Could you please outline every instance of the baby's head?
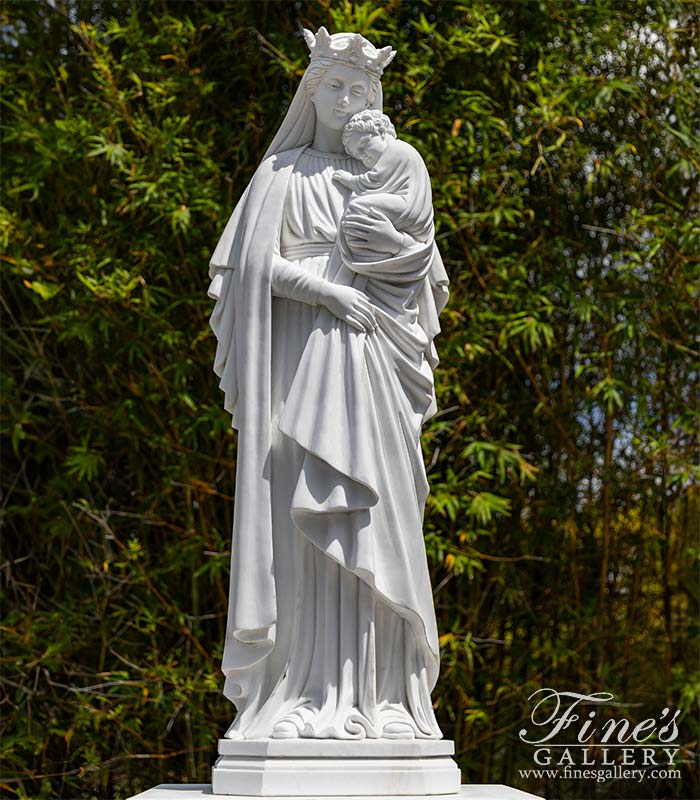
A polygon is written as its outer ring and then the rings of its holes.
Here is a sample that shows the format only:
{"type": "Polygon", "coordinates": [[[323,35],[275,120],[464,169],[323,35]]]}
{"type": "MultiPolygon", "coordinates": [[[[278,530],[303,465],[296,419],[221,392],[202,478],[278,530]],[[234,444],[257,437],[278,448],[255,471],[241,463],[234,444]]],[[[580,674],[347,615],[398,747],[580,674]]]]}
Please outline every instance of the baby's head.
{"type": "Polygon", "coordinates": [[[387,137],[396,138],[396,132],[389,118],[379,110],[366,109],[355,114],[345,125],[342,135],[342,143],[347,153],[354,158],[358,159],[368,168],[373,167],[377,162],[386,149],[388,144],[387,137]]]}

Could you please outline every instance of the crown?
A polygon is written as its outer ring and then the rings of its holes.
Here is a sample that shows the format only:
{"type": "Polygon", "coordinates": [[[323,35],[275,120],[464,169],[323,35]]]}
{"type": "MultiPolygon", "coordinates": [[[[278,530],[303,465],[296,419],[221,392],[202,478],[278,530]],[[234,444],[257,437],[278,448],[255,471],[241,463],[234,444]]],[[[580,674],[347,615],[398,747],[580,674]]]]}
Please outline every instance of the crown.
{"type": "Polygon", "coordinates": [[[315,35],[308,29],[303,29],[303,35],[310,52],[310,60],[327,59],[340,63],[344,63],[356,68],[361,69],[379,78],[386,67],[396,55],[396,51],[389,46],[379,49],[375,48],[371,43],[360,34],[339,33],[331,36],[323,25],[315,35]]]}

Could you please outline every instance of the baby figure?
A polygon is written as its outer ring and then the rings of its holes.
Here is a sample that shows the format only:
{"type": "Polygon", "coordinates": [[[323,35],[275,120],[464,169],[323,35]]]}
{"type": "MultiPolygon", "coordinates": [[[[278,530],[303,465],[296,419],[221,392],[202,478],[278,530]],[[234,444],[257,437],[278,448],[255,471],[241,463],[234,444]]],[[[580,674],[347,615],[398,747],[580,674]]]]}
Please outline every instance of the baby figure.
{"type": "MultiPolygon", "coordinates": [[[[398,233],[394,242],[387,242],[386,250],[375,255],[373,259],[395,255],[406,248],[421,243],[415,238],[415,218],[410,212],[417,207],[424,207],[426,199],[430,202],[430,185],[421,156],[410,144],[396,138],[396,131],[389,118],[379,110],[363,110],[352,117],[344,127],[342,141],[347,153],[364,164],[368,169],[357,176],[343,170],[336,171],[332,179],[353,190],[344,215],[363,218],[371,224],[376,212],[380,212],[388,218],[398,233]]],[[[368,261],[368,253],[348,253],[352,262],[368,261]]],[[[346,237],[342,236],[343,224],[341,219],[341,238],[348,247],[346,237]]]]}
{"type": "MultiPolygon", "coordinates": [[[[377,110],[368,109],[355,114],[344,127],[342,137],[343,146],[348,154],[363,163],[369,171],[357,176],[342,170],[336,171],[334,178],[350,188],[368,190],[380,188],[382,184],[382,170],[374,168],[382,157],[390,148],[391,141],[396,141],[396,131],[388,116],[377,110]]],[[[385,160],[383,167],[385,172],[389,162],[385,160]]]]}

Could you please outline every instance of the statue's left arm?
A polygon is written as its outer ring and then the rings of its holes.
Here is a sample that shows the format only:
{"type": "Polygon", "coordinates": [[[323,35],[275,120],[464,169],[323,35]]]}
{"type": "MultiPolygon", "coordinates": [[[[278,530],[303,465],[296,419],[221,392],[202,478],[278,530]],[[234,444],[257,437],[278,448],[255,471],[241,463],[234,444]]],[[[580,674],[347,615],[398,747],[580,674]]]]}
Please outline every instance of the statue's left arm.
{"type": "Polygon", "coordinates": [[[348,243],[354,253],[365,256],[367,260],[375,261],[378,253],[385,253],[394,256],[425,244],[417,239],[406,229],[398,229],[388,216],[377,207],[370,207],[365,214],[351,211],[344,216],[343,222],[345,235],[348,243]]]}

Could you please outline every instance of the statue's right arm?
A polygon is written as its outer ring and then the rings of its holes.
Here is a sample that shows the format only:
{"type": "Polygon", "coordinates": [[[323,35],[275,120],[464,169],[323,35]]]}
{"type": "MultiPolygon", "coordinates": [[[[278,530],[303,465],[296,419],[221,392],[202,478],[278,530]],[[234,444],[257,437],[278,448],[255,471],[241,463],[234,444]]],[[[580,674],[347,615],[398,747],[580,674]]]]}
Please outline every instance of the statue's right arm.
{"type": "Polygon", "coordinates": [[[275,254],[272,263],[272,291],[274,296],[287,298],[312,305],[323,305],[340,319],[360,330],[372,330],[376,328],[374,312],[368,299],[362,292],[351,287],[338,285],[302,269],[294,262],[275,254]]]}
{"type": "Polygon", "coordinates": [[[274,253],[272,263],[272,292],[274,296],[293,300],[314,306],[321,304],[328,283],[325,279],[299,267],[298,263],[286,259],[277,253],[274,253]]]}
{"type": "MultiPolygon", "coordinates": [[[[317,305],[322,302],[322,298],[330,286],[329,282],[299,267],[296,263],[283,258],[278,254],[274,254],[272,262],[271,282],[273,295],[306,303],[310,305],[317,305]]],[[[226,269],[222,268],[215,271],[207,292],[210,298],[216,300],[220,299],[226,269]]]]}

